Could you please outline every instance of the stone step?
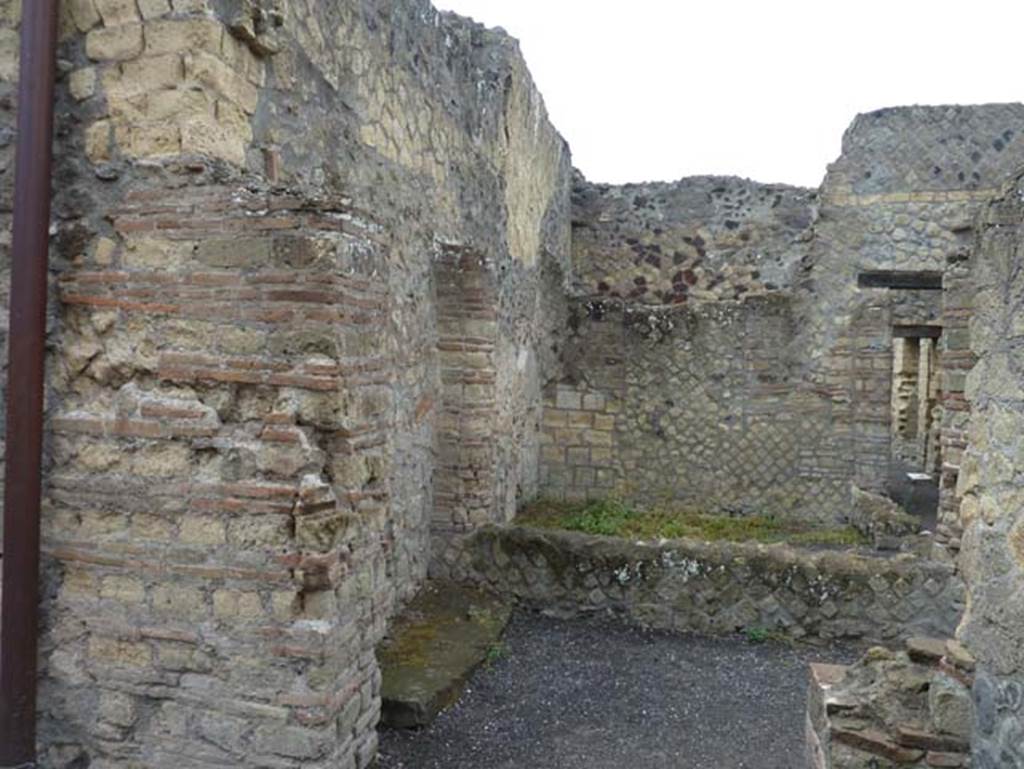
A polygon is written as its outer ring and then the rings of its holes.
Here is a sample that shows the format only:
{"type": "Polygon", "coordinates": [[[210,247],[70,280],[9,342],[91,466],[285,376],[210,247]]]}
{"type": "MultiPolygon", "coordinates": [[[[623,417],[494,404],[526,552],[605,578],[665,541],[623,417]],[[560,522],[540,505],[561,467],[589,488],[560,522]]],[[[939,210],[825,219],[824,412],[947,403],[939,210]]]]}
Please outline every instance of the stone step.
{"type": "Polygon", "coordinates": [[[511,614],[510,606],[487,593],[440,583],[428,583],[393,624],[390,632],[378,649],[378,659],[382,669],[382,725],[391,728],[413,728],[427,726],[443,710],[458,701],[468,679],[475,669],[499,648],[498,644],[511,614]]]}

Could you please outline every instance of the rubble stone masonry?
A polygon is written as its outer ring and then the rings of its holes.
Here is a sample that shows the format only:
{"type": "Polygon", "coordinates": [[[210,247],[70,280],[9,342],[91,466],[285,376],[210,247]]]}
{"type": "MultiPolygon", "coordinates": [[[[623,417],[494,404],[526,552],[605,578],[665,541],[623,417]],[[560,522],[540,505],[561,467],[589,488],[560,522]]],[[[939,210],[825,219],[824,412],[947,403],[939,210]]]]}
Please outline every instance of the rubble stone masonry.
{"type": "Polygon", "coordinates": [[[963,606],[963,585],[952,565],[905,553],[895,558],[872,553],[814,551],[785,545],[725,542],[706,543],[692,540],[632,542],[617,538],[521,526],[501,527],[484,526],[468,537],[461,567],[466,577],[513,601],[555,616],[571,618],[602,611],[642,627],[717,636],[768,629],[779,636],[808,643],[822,643],[841,639],[890,644],[915,634],[950,635],[963,606]]]}
{"type": "MultiPolygon", "coordinates": [[[[380,677],[373,651],[396,607],[415,591],[427,571],[432,533],[440,548],[453,531],[511,517],[517,499],[536,489],[541,382],[568,263],[569,159],[511,39],[418,2],[207,2],[203,0],[71,0],[63,5],[59,100],[44,519],[46,575],[41,682],[42,764],[49,767],[367,767],[375,756],[380,677]]],[[[5,214],[10,212],[10,156],[17,3],[4,3],[5,214]]]]}
{"type": "Polygon", "coordinates": [[[1021,320],[1019,301],[1021,286],[1021,243],[1024,232],[1024,180],[1018,174],[982,212],[972,274],[976,290],[973,317],[970,324],[970,348],[980,359],[968,377],[966,392],[971,408],[967,450],[958,482],[962,498],[961,514],[965,529],[962,565],[968,584],[968,604],[958,635],[979,662],[974,684],[975,726],[972,743],[976,769],[1019,769],[1024,766],[1024,644],[1024,516],[1021,503],[1021,427],[1024,416],[1024,393],[1020,368],[1021,320]]]}
{"type": "MultiPolygon", "coordinates": [[[[819,191],[718,177],[619,187],[590,183],[573,172],[568,148],[551,124],[514,39],[413,0],[64,0],[61,13],[47,371],[40,724],[41,766],[59,769],[367,768],[375,757],[380,677],[374,650],[392,616],[428,574],[505,580],[473,546],[512,518],[519,504],[538,495],[666,500],[716,512],[773,513],[821,523],[850,516],[852,486],[880,492],[891,482],[893,337],[898,327],[942,329],[935,349],[944,522],[967,525],[964,566],[971,598],[962,635],[979,659],[977,756],[981,766],[1020,766],[1019,543],[1013,515],[1015,287],[1020,193],[1015,186],[985,208],[1024,159],[1024,105],[889,109],[857,117],[819,191]],[[943,290],[877,284],[894,271],[943,290]]],[[[6,317],[15,134],[19,1],[0,0],[0,317],[6,317]]],[[[960,594],[953,566],[915,563],[912,595],[928,617],[949,618],[940,596],[960,594]]],[[[887,637],[901,635],[888,606],[903,606],[899,575],[871,587],[857,574],[858,590],[876,592],[887,637]]],[[[807,634],[842,635],[843,611],[808,603],[807,634]]],[[[788,596],[772,587],[742,605],[758,616],[788,596]]]]}
{"type": "Polygon", "coordinates": [[[1006,176],[1024,162],[1021,104],[977,107],[918,107],[883,110],[858,117],[844,138],[843,152],[817,191],[717,177],[615,187],[575,180],[573,191],[573,257],[575,294],[559,380],[546,390],[543,494],[560,499],[598,498],[612,494],[645,504],[667,503],[732,514],[764,513],[824,522],[848,518],[851,487],[890,492],[906,468],[894,461],[892,423],[893,337],[900,327],[935,327],[939,399],[931,414],[941,448],[942,516],[949,524],[957,523],[956,481],[966,430],[965,374],[974,365],[966,334],[972,298],[965,268],[976,214],[1006,176]],[[912,283],[890,287],[861,283],[863,274],[905,274],[912,283]],[[913,278],[940,275],[940,291],[915,288],[913,278]]]}

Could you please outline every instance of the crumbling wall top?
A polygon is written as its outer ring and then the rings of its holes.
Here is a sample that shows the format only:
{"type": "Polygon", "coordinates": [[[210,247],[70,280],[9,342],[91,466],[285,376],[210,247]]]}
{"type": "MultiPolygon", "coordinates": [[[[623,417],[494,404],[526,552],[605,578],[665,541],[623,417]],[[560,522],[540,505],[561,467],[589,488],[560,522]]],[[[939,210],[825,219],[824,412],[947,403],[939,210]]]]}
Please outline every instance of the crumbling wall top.
{"type": "Polygon", "coordinates": [[[829,167],[824,184],[825,193],[866,195],[919,191],[977,190],[995,189],[1005,180],[1008,169],[1024,163],[1024,104],[1009,103],[962,106],[914,106],[882,109],[858,115],[844,134],[841,157],[829,167]]]}

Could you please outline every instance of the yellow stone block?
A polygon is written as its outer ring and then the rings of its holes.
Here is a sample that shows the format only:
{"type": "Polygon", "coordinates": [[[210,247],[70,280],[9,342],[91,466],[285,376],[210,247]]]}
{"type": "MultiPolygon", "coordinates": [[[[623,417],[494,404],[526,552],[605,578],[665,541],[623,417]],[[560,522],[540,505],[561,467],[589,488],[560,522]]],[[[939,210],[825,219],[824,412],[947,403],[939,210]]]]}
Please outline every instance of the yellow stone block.
{"type": "Polygon", "coordinates": [[[61,599],[74,598],[80,599],[84,598],[95,599],[99,592],[98,578],[92,573],[86,570],[73,568],[66,571],[60,590],[61,599]]]}
{"type": "Polygon", "coordinates": [[[112,265],[117,246],[113,240],[105,237],[100,237],[95,243],[92,257],[95,264],[102,266],[107,266],[112,265]]]}
{"type": "Polygon", "coordinates": [[[73,71],[69,77],[69,90],[73,98],[78,101],[82,101],[91,97],[95,94],[97,81],[96,72],[94,67],[89,67],[73,71]]]}
{"type": "Polygon", "coordinates": [[[568,414],[568,421],[570,426],[577,427],[589,427],[592,425],[593,417],[592,413],[580,411],[570,411],[568,414]]]}
{"type": "Polygon", "coordinates": [[[172,241],[158,238],[138,237],[131,237],[125,241],[125,249],[122,259],[124,266],[136,269],[152,269],[177,270],[190,262],[195,244],[193,241],[172,241]]]}
{"type": "Polygon", "coordinates": [[[163,542],[169,542],[175,540],[175,529],[171,521],[156,515],[141,513],[137,513],[132,516],[130,526],[131,537],[135,540],[163,542]]]}
{"type": "Polygon", "coordinates": [[[173,88],[184,82],[184,68],[181,56],[176,54],[144,56],[105,70],[101,78],[102,87],[113,111],[117,111],[117,102],[142,95],[151,94],[162,89],[173,88]]]}
{"type": "Polygon", "coordinates": [[[215,545],[224,544],[226,537],[224,523],[218,520],[202,516],[188,516],[183,519],[180,525],[180,541],[185,544],[204,545],[215,545]]]}
{"type": "Polygon", "coordinates": [[[92,510],[81,513],[81,521],[78,531],[79,536],[86,539],[107,539],[124,531],[126,520],[126,515],[120,513],[103,510],[92,510]]]}
{"type": "Polygon", "coordinates": [[[149,445],[137,450],[132,456],[132,471],[137,475],[144,477],[171,477],[175,476],[186,477],[191,473],[191,452],[188,445],[170,442],[159,444],[149,445]]]}
{"type": "Polygon", "coordinates": [[[221,23],[211,18],[192,18],[188,19],[161,19],[145,23],[145,48],[148,55],[177,54],[192,51],[205,51],[215,54],[220,53],[222,37],[225,31],[221,23]]]}
{"type": "Polygon", "coordinates": [[[115,141],[123,154],[133,158],[144,158],[161,157],[180,154],[181,148],[180,133],[176,124],[166,121],[153,121],[144,123],[116,122],[114,126],[115,141]]]}
{"type": "Polygon", "coordinates": [[[190,118],[180,124],[182,151],[219,158],[239,166],[244,166],[246,147],[252,137],[243,136],[211,119],[190,118]]]}
{"type": "Polygon", "coordinates": [[[258,92],[257,88],[218,57],[202,51],[185,55],[185,78],[200,84],[232,102],[249,114],[255,112],[258,102],[258,92]]]}
{"type": "Polygon", "coordinates": [[[142,18],[147,21],[163,15],[170,11],[170,6],[168,0],[138,0],[138,5],[142,18]]]}
{"type": "Polygon", "coordinates": [[[203,119],[210,119],[216,117],[215,104],[204,92],[197,90],[175,89],[153,92],[147,99],[146,115],[148,119],[155,121],[197,117],[203,119]]]}
{"type": "Polygon", "coordinates": [[[194,620],[204,618],[207,613],[205,598],[202,592],[195,588],[172,585],[160,585],[153,590],[152,597],[153,608],[157,613],[183,620],[194,620]]]}
{"type": "Polygon", "coordinates": [[[71,16],[75,24],[80,32],[87,32],[101,22],[101,18],[93,0],[65,0],[71,16]]]}
{"type": "Polygon", "coordinates": [[[292,620],[298,612],[299,603],[298,598],[298,594],[294,591],[276,591],[271,596],[271,607],[272,613],[275,619],[286,622],[292,620]]]}
{"type": "Polygon", "coordinates": [[[105,599],[113,600],[125,604],[139,604],[145,599],[145,587],[141,580],[126,576],[110,576],[102,578],[100,596],[105,599]]]}
{"type": "Polygon", "coordinates": [[[135,0],[94,0],[96,8],[99,12],[105,26],[112,27],[139,22],[139,15],[135,0]]]}
{"type": "Polygon", "coordinates": [[[104,665],[121,665],[129,667],[145,667],[151,664],[151,651],[147,644],[93,636],[89,641],[87,647],[87,655],[90,660],[104,665]]]}
{"type": "Polygon", "coordinates": [[[131,59],[141,54],[143,49],[143,33],[141,24],[129,24],[116,27],[91,30],[86,37],[86,53],[90,59],[98,61],[121,61],[131,59]]]}
{"type": "Polygon", "coordinates": [[[233,619],[252,620],[261,618],[263,614],[263,608],[261,599],[258,593],[224,589],[215,591],[213,595],[214,616],[223,619],[233,619]]]}
{"type": "Polygon", "coordinates": [[[230,34],[224,34],[222,42],[221,58],[235,71],[244,77],[255,86],[264,86],[266,68],[263,61],[255,55],[247,45],[230,34]]]}

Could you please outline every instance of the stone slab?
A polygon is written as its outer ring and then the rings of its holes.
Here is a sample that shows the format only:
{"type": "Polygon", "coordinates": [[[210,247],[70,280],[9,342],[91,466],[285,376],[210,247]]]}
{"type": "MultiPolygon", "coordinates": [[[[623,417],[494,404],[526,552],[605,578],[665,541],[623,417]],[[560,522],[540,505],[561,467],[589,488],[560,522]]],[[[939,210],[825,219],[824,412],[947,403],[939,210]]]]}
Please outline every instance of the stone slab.
{"type": "Polygon", "coordinates": [[[510,616],[509,605],[483,591],[429,582],[394,623],[388,636],[377,650],[382,672],[382,725],[393,728],[415,728],[429,725],[438,714],[458,700],[470,675],[496,649],[510,616]]]}
{"type": "Polygon", "coordinates": [[[907,640],[906,648],[911,660],[924,664],[937,664],[946,653],[946,639],[940,639],[916,637],[907,640]]]}

